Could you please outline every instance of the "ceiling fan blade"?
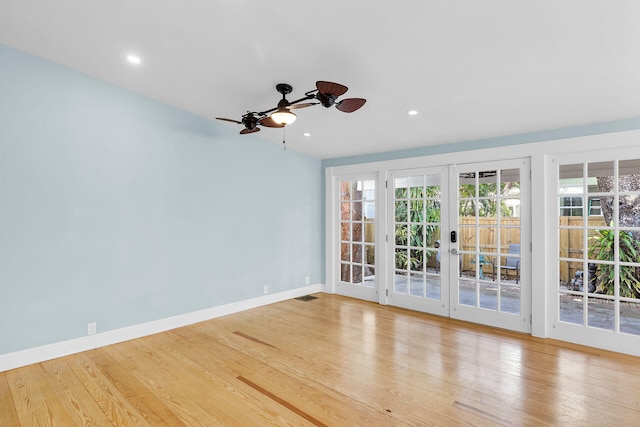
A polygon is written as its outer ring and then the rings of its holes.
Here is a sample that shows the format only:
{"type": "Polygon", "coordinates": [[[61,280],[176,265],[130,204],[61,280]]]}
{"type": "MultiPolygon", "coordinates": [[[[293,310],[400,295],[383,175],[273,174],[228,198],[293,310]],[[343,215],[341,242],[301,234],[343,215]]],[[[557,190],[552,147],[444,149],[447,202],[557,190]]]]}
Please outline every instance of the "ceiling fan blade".
{"type": "Polygon", "coordinates": [[[232,119],[224,118],[222,118],[216,117],[217,120],[219,120],[231,122],[239,124],[243,124],[241,123],[243,122],[232,119]]]}
{"type": "Polygon", "coordinates": [[[347,92],[348,88],[343,85],[335,83],[323,81],[317,81],[316,86],[319,92],[325,95],[332,95],[336,97],[340,96],[347,92]]]}
{"type": "Polygon", "coordinates": [[[261,119],[257,122],[261,125],[267,127],[281,128],[285,126],[277,123],[269,116],[261,119]]]}
{"type": "Polygon", "coordinates": [[[239,133],[243,135],[246,134],[248,134],[258,132],[260,131],[260,128],[257,127],[251,130],[247,129],[246,128],[240,131],[239,133]]]}
{"type": "Polygon", "coordinates": [[[348,98],[350,99],[345,99],[336,104],[336,108],[341,111],[348,113],[354,112],[360,108],[366,103],[366,99],[358,98],[348,98]]]}
{"type": "Polygon", "coordinates": [[[306,103],[296,104],[290,105],[285,108],[289,109],[296,109],[308,107],[319,104],[316,102],[312,102],[314,103],[306,103]]]}

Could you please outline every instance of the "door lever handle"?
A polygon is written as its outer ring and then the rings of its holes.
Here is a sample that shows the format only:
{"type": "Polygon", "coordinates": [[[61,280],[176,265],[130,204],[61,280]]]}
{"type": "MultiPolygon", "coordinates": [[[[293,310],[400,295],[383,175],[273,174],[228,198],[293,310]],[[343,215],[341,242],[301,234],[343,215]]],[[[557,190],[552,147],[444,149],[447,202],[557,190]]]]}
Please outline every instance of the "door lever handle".
{"type": "Polygon", "coordinates": [[[450,251],[451,254],[454,255],[459,255],[458,249],[456,248],[451,248],[450,251]]]}

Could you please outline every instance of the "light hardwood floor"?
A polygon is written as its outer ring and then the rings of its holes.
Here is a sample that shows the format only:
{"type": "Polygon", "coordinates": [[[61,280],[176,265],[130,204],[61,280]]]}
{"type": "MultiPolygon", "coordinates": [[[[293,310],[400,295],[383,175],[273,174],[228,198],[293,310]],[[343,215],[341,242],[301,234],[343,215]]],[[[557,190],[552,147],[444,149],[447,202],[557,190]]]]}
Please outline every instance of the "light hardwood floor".
{"type": "Polygon", "coordinates": [[[521,425],[530,426],[640,426],[640,358],[557,342],[327,294],[318,294],[318,299],[306,302],[291,300],[116,345],[0,373],[0,426],[154,426],[263,426],[349,426],[466,426],[521,425]]]}

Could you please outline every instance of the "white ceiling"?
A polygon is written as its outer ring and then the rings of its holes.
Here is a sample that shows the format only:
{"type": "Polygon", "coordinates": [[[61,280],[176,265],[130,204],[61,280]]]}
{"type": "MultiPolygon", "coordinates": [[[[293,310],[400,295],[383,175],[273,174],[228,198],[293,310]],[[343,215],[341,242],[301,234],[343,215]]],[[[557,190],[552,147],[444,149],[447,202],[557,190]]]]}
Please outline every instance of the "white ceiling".
{"type": "MultiPolygon", "coordinates": [[[[0,42],[36,55],[213,120],[217,116],[239,119],[247,110],[260,111],[273,107],[281,97],[273,87],[283,81],[295,89],[287,98],[292,101],[315,87],[315,80],[329,80],[350,87],[345,97],[361,97],[369,99],[364,108],[350,114],[317,106],[297,111],[298,120],[286,129],[287,146],[322,159],[432,145],[640,116],[640,1],[636,0],[398,0],[391,2],[364,0],[106,0],[0,0],[0,42]],[[124,60],[129,52],[141,56],[143,63],[136,68],[124,60]],[[416,109],[420,114],[411,118],[406,111],[416,109]]],[[[264,128],[260,133],[238,136],[238,140],[261,137],[281,144],[283,129],[264,128]]],[[[216,121],[217,126],[240,131],[242,126],[216,121]]]]}

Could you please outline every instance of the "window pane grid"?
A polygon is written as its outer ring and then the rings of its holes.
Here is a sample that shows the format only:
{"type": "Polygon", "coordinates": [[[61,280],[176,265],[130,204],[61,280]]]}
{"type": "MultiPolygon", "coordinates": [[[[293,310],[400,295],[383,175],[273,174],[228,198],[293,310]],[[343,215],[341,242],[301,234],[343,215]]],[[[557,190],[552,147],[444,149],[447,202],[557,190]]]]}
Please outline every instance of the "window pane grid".
{"type": "Polygon", "coordinates": [[[394,247],[395,265],[393,291],[400,294],[423,298],[440,298],[439,269],[440,254],[436,242],[439,238],[440,224],[440,176],[420,175],[392,177],[394,192],[394,224],[393,228],[395,232],[394,247]]]}
{"type": "Polygon", "coordinates": [[[640,335],[640,214],[640,160],[635,160],[612,161],[559,166],[559,213],[561,217],[558,225],[560,253],[558,258],[560,267],[560,320],[584,326],[640,335]],[[574,199],[582,194],[587,194],[582,200],[587,200],[586,216],[580,223],[574,222],[573,226],[568,226],[570,221],[561,219],[574,213],[574,199]],[[574,233],[572,241],[568,233],[574,233]],[[574,234],[581,229],[582,234],[574,234]]]}

